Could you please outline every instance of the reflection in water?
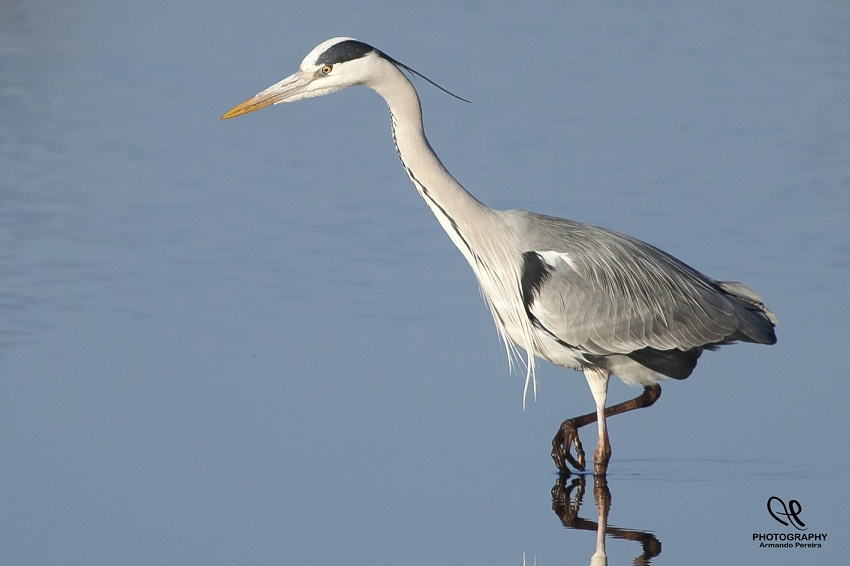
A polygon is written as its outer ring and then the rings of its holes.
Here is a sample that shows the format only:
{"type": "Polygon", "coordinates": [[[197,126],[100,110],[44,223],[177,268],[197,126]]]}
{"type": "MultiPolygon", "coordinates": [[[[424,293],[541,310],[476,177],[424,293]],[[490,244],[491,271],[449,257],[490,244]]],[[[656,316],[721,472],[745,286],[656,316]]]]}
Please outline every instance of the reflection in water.
{"type": "Polygon", "coordinates": [[[586,477],[582,475],[573,478],[561,473],[552,490],[552,508],[563,524],[568,529],[596,531],[596,547],[590,562],[591,566],[599,566],[608,565],[605,544],[606,534],[615,538],[640,542],[643,552],[632,561],[637,566],[650,564],[650,560],[661,553],[661,543],[654,535],[648,532],[619,528],[607,524],[611,503],[611,495],[606,476],[594,476],[593,492],[598,512],[597,522],[578,517],[586,485],[586,477]]]}

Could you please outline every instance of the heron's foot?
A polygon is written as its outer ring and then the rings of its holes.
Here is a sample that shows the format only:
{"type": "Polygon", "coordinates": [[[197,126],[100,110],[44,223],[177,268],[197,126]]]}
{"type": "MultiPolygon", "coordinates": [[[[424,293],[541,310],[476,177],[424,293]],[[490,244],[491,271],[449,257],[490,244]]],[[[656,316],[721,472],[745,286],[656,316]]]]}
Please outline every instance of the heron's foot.
{"type": "Polygon", "coordinates": [[[578,433],[578,429],[574,419],[568,419],[562,423],[552,442],[552,451],[551,455],[555,464],[561,473],[570,474],[569,465],[579,471],[584,471],[586,463],[584,451],[578,433]],[[571,453],[570,448],[571,443],[574,446],[576,454],[575,459],[571,453]]]}
{"type": "Polygon", "coordinates": [[[594,453],[594,476],[600,477],[606,475],[609,461],[612,453],[610,444],[606,434],[599,442],[594,453]]]}

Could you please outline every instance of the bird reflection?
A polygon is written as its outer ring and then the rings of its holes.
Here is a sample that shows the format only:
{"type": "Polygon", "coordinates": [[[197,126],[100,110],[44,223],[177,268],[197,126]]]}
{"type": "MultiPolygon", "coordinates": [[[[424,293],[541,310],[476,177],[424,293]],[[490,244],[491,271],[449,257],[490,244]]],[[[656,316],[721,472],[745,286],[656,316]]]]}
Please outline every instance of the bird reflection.
{"type": "Polygon", "coordinates": [[[649,565],[651,559],[661,554],[661,543],[654,535],[648,532],[618,528],[607,524],[611,503],[611,495],[606,476],[593,476],[593,493],[598,513],[597,521],[586,520],[578,516],[586,486],[586,477],[582,475],[573,478],[566,474],[561,474],[552,489],[552,508],[565,528],[571,529],[592,531],[596,532],[596,549],[590,560],[591,566],[607,566],[608,562],[605,547],[606,534],[615,538],[640,542],[643,553],[632,561],[635,566],[649,565]]]}

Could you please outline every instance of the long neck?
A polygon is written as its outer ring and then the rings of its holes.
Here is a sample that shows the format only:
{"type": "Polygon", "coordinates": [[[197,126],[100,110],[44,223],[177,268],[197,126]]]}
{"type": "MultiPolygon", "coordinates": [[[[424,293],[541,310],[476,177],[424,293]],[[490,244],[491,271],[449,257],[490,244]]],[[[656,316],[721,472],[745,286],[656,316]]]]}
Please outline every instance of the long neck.
{"type": "Polygon", "coordinates": [[[389,107],[393,140],[400,159],[408,175],[449,236],[474,267],[477,260],[470,246],[469,238],[474,238],[478,229],[486,227],[493,217],[493,211],[478,201],[455,180],[442,164],[425,137],[419,98],[412,84],[394,65],[388,64],[380,82],[370,86],[384,98],[389,107]]]}
{"type": "Polygon", "coordinates": [[[520,283],[522,275],[521,251],[512,228],[499,213],[480,203],[459,184],[444,167],[430,146],[424,134],[420,101],[412,84],[395,65],[386,61],[381,72],[373,74],[374,80],[366,84],[378,92],[386,101],[390,110],[394,143],[406,172],[451,239],[464,255],[477,277],[483,294],[489,306],[511,362],[518,356],[515,343],[527,351],[526,391],[531,381],[537,391],[534,376],[534,352],[538,351],[528,317],[521,301],[515,300],[521,293],[520,283]]]}

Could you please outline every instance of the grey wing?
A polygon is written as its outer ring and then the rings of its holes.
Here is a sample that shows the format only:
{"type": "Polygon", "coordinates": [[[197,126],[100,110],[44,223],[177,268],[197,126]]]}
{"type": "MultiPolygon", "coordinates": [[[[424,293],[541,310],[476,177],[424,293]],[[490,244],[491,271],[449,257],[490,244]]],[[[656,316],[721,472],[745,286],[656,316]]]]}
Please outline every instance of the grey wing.
{"type": "Polygon", "coordinates": [[[742,284],[715,281],[651,245],[618,233],[582,224],[539,216],[540,237],[535,249],[524,252],[523,296],[527,311],[535,324],[561,342],[592,355],[630,354],[640,350],[657,352],[695,350],[693,365],[702,348],[738,340],[773,343],[775,318],[764,306],[756,293],[742,284]]]}

